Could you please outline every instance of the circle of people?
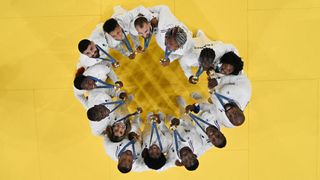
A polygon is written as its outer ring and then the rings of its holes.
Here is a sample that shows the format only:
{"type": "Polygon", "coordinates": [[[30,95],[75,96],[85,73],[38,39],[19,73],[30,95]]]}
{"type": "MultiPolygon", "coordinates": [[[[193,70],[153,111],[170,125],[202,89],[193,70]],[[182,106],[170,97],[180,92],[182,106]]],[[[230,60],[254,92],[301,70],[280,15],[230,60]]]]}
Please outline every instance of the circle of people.
{"type": "Polygon", "coordinates": [[[199,165],[198,158],[212,147],[221,148],[226,146],[226,138],[222,132],[222,127],[233,128],[242,125],[245,119],[243,112],[251,97],[251,87],[250,82],[243,71],[243,62],[237,50],[233,45],[211,40],[199,29],[195,38],[185,25],[175,17],[167,6],[161,5],[148,8],[141,6],[131,10],[126,10],[119,6],[114,7],[114,15],[103,23],[99,24],[88,39],[82,39],[77,46],[81,54],[74,83],[74,92],[76,97],[86,109],[91,129],[93,134],[104,138],[104,144],[107,155],[118,163],[117,168],[122,173],[127,173],[131,171],[140,172],[149,170],[162,171],[174,166],[183,166],[190,171],[196,170],[199,165]],[[143,132],[140,131],[142,107],[137,107],[136,112],[130,113],[127,106],[133,100],[134,96],[128,94],[120,88],[124,85],[112,69],[120,66],[119,62],[109,54],[109,49],[114,49],[130,59],[134,59],[138,53],[142,53],[148,50],[149,42],[153,36],[158,45],[163,51],[163,57],[159,57],[161,66],[168,66],[173,60],[178,60],[183,71],[189,82],[193,84],[198,83],[200,75],[207,73],[209,98],[205,100],[200,93],[196,92],[191,93],[194,102],[187,105],[183,97],[177,95],[176,99],[180,113],[180,117],[175,117],[171,115],[165,115],[161,112],[152,112],[148,113],[143,132]],[[196,73],[192,75],[192,67],[198,67],[196,73]],[[144,39],[143,47],[140,43],[139,36],[144,39]],[[107,83],[109,78],[113,83],[107,83]],[[133,41],[132,46],[128,37],[133,41]],[[166,127],[166,122],[171,125],[166,127]]]}

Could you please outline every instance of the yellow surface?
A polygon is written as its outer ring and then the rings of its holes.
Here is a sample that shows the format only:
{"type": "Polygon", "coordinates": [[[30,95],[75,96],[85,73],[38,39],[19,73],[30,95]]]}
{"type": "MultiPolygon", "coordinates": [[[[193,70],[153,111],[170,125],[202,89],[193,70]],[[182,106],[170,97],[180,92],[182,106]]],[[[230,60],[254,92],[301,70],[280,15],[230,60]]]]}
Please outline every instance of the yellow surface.
{"type": "MultiPolygon", "coordinates": [[[[320,179],[319,122],[319,84],[320,0],[229,0],[225,1],[191,0],[166,0],[104,1],[100,0],[82,1],[42,1],[38,0],[24,1],[16,1],[2,0],[0,8],[1,39],[0,82],[0,180],[43,180],[136,179],[178,179],[189,180],[193,179],[246,180],[311,180],[320,179]],[[245,62],[245,69],[252,82],[253,97],[246,111],[247,122],[241,127],[236,129],[223,129],[229,141],[225,149],[212,149],[200,158],[200,168],[195,172],[188,172],[183,168],[174,168],[162,173],[155,172],[120,174],[116,168],[116,164],[105,155],[101,138],[92,136],[89,128],[84,109],[74,97],[72,90],[72,82],[79,55],[77,48],[79,40],[89,35],[97,23],[103,21],[112,14],[112,7],[121,4],[126,10],[141,5],[150,6],[160,4],[167,4],[175,15],[194,32],[200,27],[210,38],[236,44],[245,62]]],[[[127,91],[135,94],[135,102],[130,106],[131,110],[137,105],[144,107],[144,117],[147,111],[158,110],[178,115],[174,97],[180,94],[192,102],[187,94],[196,90],[207,93],[204,75],[200,84],[196,86],[188,84],[177,62],[165,68],[160,66],[158,60],[163,54],[152,39],[150,51],[131,62],[114,51],[113,55],[120,59],[121,67],[115,71],[123,81],[127,91]]]]}

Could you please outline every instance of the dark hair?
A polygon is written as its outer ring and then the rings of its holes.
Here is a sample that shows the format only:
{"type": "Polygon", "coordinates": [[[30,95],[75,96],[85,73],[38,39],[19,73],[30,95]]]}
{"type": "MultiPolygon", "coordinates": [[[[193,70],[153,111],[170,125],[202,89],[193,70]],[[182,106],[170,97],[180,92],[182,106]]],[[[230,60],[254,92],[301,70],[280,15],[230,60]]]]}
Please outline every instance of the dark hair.
{"type": "Polygon", "coordinates": [[[205,48],[201,50],[199,58],[199,63],[202,64],[203,64],[205,60],[210,62],[207,64],[213,64],[215,57],[216,57],[215,52],[213,49],[209,48],[205,48]]]}
{"type": "Polygon", "coordinates": [[[82,90],[83,88],[81,86],[82,83],[87,77],[81,74],[81,75],[76,76],[73,83],[74,83],[74,85],[77,89],[82,90]]]}
{"type": "Polygon", "coordinates": [[[144,160],[144,163],[151,169],[157,170],[164,166],[166,163],[166,158],[162,152],[159,158],[151,158],[148,152],[148,150],[146,147],[142,152],[142,156],[144,160]]]}
{"type": "Polygon", "coordinates": [[[122,173],[126,173],[130,172],[132,167],[129,167],[121,166],[119,163],[118,166],[117,166],[119,171],[122,173]]]}
{"type": "Polygon", "coordinates": [[[229,64],[233,66],[234,67],[234,71],[230,74],[236,75],[240,74],[239,73],[243,68],[244,63],[243,62],[240,57],[233,52],[231,51],[232,52],[225,53],[220,59],[220,63],[227,64],[229,64]]]}
{"type": "Polygon", "coordinates": [[[103,30],[108,33],[112,32],[119,24],[118,24],[117,20],[113,19],[115,18],[111,18],[107,20],[103,25],[103,30]]]}
{"type": "Polygon", "coordinates": [[[115,136],[113,132],[113,126],[107,126],[106,131],[106,133],[111,142],[119,142],[123,140],[129,133],[131,130],[131,125],[130,120],[128,120],[125,122],[126,128],[125,132],[123,136],[115,136]]]}
{"type": "Polygon", "coordinates": [[[186,169],[190,171],[196,170],[198,168],[199,164],[198,158],[197,160],[196,158],[191,166],[185,166],[186,169]]]}
{"type": "Polygon", "coordinates": [[[214,145],[216,146],[214,147],[221,148],[222,148],[226,146],[227,141],[224,135],[222,133],[220,134],[219,134],[217,138],[219,139],[219,143],[214,145]]]}
{"type": "Polygon", "coordinates": [[[237,104],[233,102],[229,103],[228,103],[225,105],[223,106],[230,105],[232,107],[237,108],[236,115],[234,116],[235,118],[231,120],[229,119],[230,122],[235,126],[239,126],[243,124],[245,120],[245,117],[243,111],[239,108],[237,104]]]}
{"type": "Polygon", "coordinates": [[[82,53],[87,49],[91,42],[91,41],[87,39],[85,39],[81,40],[78,44],[78,50],[82,53]]]}
{"type": "Polygon", "coordinates": [[[92,121],[98,121],[103,120],[99,118],[99,113],[98,108],[99,110],[99,104],[98,106],[94,106],[88,109],[87,114],[88,119],[92,121]]]}
{"type": "Polygon", "coordinates": [[[137,26],[141,28],[142,28],[145,23],[148,23],[148,20],[143,16],[141,16],[137,18],[134,22],[134,27],[138,27],[137,26]]]}
{"type": "Polygon", "coordinates": [[[174,27],[169,29],[168,29],[166,33],[165,32],[165,36],[166,40],[168,38],[173,38],[175,40],[179,47],[181,47],[186,43],[187,39],[187,34],[181,27],[177,26],[174,27]]]}

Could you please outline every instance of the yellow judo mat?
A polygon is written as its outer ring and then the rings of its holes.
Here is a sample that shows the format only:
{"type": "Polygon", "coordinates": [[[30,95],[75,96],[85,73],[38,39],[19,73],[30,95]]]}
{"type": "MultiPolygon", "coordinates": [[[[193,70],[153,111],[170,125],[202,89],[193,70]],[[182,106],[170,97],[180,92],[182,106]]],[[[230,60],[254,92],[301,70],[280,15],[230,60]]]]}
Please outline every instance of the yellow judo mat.
{"type": "MultiPolygon", "coordinates": [[[[228,0],[224,1],[212,0],[115,0],[75,0],[71,1],[59,0],[42,1],[38,0],[2,0],[0,8],[1,45],[0,76],[0,180],[101,180],[136,179],[169,180],[173,179],[194,180],[206,179],[233,180],[311,180],[320,179],[319,120],[320,36],[320,0],[228,0]],[[79,40],[88,37],[97,24],[104,21],[112,15],[114,5],[120,5],[127,10],[142,5],[148,7],[162,4],[167,5],[178,19],[186,24],[194,33],[200,28],[212,39],[234,44],[238,49],[245,63],[245,71],[252,83],[252,98],[245,112],[246,121],[243,126],[232,129],[223,129],[228,141],[226,148],[222,149],[213,148],[200,158],[200,166],[195,172],[188,172],[182,167],[176,167],[160,173],[152,172],[122,174],[117,170],[116,165],[105,153],[102,138],[92,136],[85,110],[73,95],[73,79],[79,57],[77,46],[79,40]]],[[[143,120],[148,111],[160,111],[178,115],[178,109],[175,103],[175,95],[181,95],[186,98],[188,103],[192,103],[189,92],[198,91],[208,94],[204,75],[198,85],[189,85],[177,61],[164,68],[158,63],[163,53],[152,38],[150,49],[144,54],[139,54],[135,60],[129,60],[113,50],[112,53],[120,62],[122,66],[115,71],[124,83],[124,89],[135,95],[134,103],[129,106],[132,111],[137,105],[144,107],[143,120]]]]}

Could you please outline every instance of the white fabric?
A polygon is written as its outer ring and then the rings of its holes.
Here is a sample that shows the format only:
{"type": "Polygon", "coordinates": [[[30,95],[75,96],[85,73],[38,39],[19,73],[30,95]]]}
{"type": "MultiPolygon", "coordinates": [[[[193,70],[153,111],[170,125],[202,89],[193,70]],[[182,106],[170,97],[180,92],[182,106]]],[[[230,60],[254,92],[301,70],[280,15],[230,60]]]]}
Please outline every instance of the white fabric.
{"type": "MultiPolygon", "coordinates": [[[[118,162],[118,155],[121,150],[129,141],[129,139],[125,139],[120,142],[116,143],[110,141],[109,138],[106,137],[104,140],[104,145],[106,153],[111,159],[118,162]]],[[[141,156],[141,143],[139,142],[134,143],[137,159],[134,160],[131,171],[134,172],[139,172],[144,171],[148,168],[144,165],[144,163],[141,156]]],[[[129,151],[133,152],[132,147],[132,145],[131,145],[127,147],[126,150],[131,150],[129,151]]]]}
{"type": "MultiPolygon", "coordinates": [[[[98,63],[100,64],[96,64],[87,68],[83,74],[85,76],[90,76],[95,77],[105,82],[108,77],[114,82],[119,81],[119,80],[114,72],[111,68],[107,66],[103,63],[98,63]]],[[[80,90],[74,87],[74,94],[75,96],[84,107],[87,107],[87,101],[86,94],[89,92],[86,90],[80,90]]],[[[112,91],[111,88],[110,90],[112,91]]],[[[100,84],[99,82],[98,84],[100,84]]]]}
{"type": "MultiPolygon", "coordinates": [[[[185,120],[181,119],[180,118],[180,123],[177,129],[178,132],[185,141],[186,139],[186,142],[183,142],[179,141],[179,145],[178,154],[181,148],[188,146],[186,147],[188,147],[192,150],[195,155],[199,156],[201,155],[203,150],[202,149],[203,145],[199,135],[194,126],[189,122],[185,120]]],[[[175,166],[175,164],[176,160],[180,160],[179,156],[177,155],[175,142],[173,137],[173,143],[168,155],[168,158],[166,166],[165,164],[166,168],[168,168],[174,166],[175,166]]]]}
{"type": "MultiPolygon", "coordinates": [[[[102,48],[108,53],[109,53],[109,48],[106,40],[105,37],[102,26],[104,25],[101,23],[97,25],[94,31],[93,31],[88,39],[91,41],[92,41],[97,45],[98,45],[102,48]]],[[[103,60],[95,58],[91,58],[85,55],[81,54],[80,55],[80,59],[78,64],[77,65],[77,69],[81,68],[79,67],[83,67],[86,69],[89,67],[101,62],[103,60]]],[[[106,58],[106,56],[103,52],[99,51],[100,57],[102,58],[106,58]]]]}
{"type": "Polygon", "coordinates": [[[185,54],[192,48],[194,43],[192,37],[192,32],[188,30],[188,28],[173,15],[168,7],[166,6],[160,5],[162,6],[155,6],[148,9],[152,12],[152,13],[157,14],[158,20],[158,30],[155,35],[156,40],[159,47],[160,47],[164,52],[166,48],[165,43],[165,34],[167,30],[176,26],[180,27],[186,32],[187,36],[187,40],[185,44],[180,48],[173,52],[169,55],[170,62],[180,58],[185,54]]]}
{"type": "Polygon", "coordinates": [[[183,56],[179,61],[180,65],[183,70],[186,77],[188,78],[192,75],[192,67],[199,67],[199,63],[198,60],[202,49],[206,48],[210,48],[214,50],[216,55],[213,63],[215,67],[220,61],[220,58],[226,53],[231,51],[238,55],[239,55],[238,50],[231,44],[226,44],[220,41],[213,41],[209,39],[203,34],[201,36],[193,38],[194,44],[191,51],[183,56]]]}
{"type": "MultiPolygon", "coordinates": [[[[218,83],[219,83],[217,87],[216,88],[216,92],[222,95],[234,100],[241,110],[244,111],[251,98],[251,86],[250,82],[244,73],[241,74],[236,76],[232,75],[224,76],[219,79],[218,83]]],[[[235,127],[229,120],[225,114],[223,106],[221,104],[214,94],[211,94],[211,98],[217,109],[217,111],[218,119],[221,124],[226,127],[231,128],[235,127]]]]}

